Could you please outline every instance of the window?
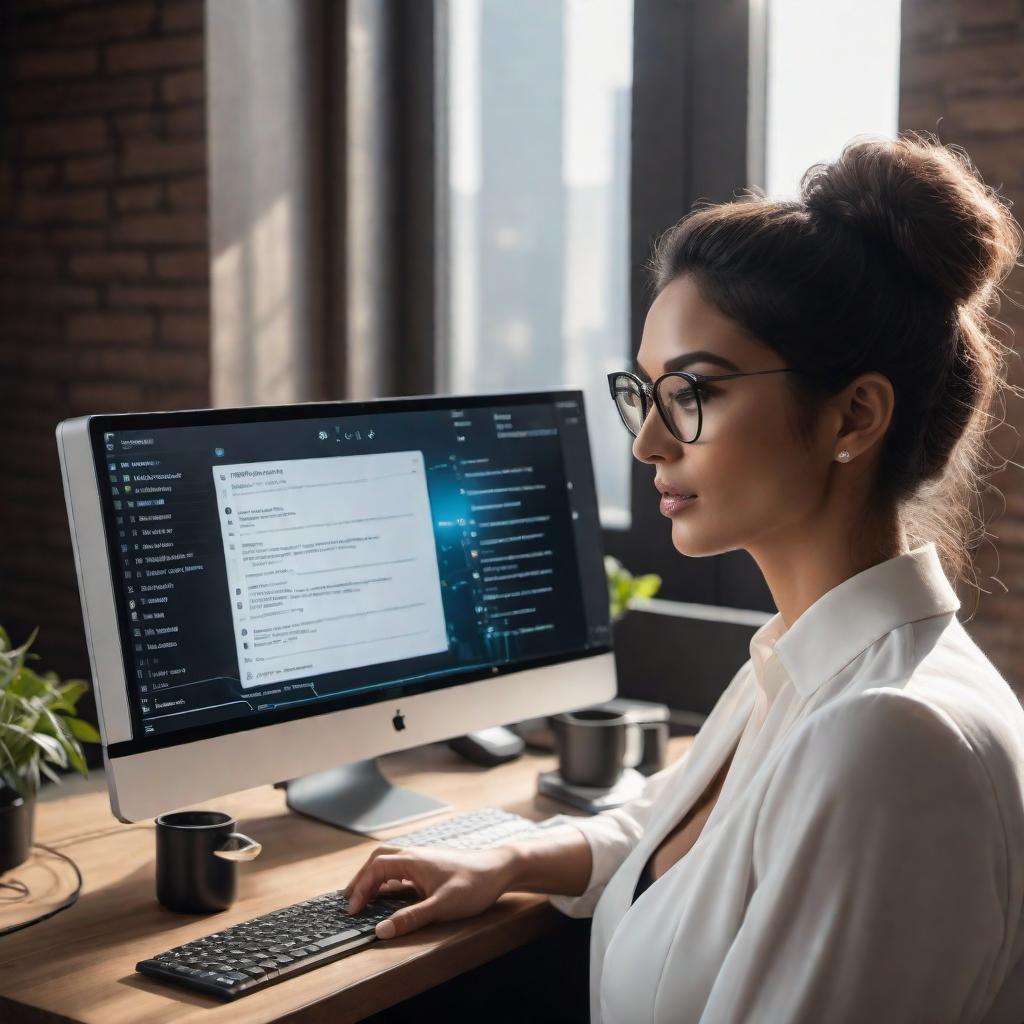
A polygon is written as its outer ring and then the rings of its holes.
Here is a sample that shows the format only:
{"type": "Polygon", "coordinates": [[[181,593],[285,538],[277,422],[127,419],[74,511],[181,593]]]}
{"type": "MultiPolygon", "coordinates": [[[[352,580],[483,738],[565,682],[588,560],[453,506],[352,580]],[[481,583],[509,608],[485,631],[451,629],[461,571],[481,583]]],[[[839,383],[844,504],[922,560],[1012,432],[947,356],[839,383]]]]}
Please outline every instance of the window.
{"type": "Polygon", "coordinates": [[[900,29],[900,0],[833,0],[825,5],[818,0],[766,0],[761,15],[767,18],[767,45],[763,174],[752,167],[751,177],[773,198],[795,198],[801,175],[812,163],[836,158],[846,142],[859,135],[894,136],[898,129],[900,29]]]}
{"type": "Polygon", "coordinates": [[[631,0],[451,0],[448,22],[448,126],[446,199],[449,331],[446,351],[440,354],[440,383],[453,392],[486,392],[567,386],[584,390],[603,525],[629,526],[630,445],[606,393],[605,375],[629,360],[629,182],[633,7],[631,0]]]}

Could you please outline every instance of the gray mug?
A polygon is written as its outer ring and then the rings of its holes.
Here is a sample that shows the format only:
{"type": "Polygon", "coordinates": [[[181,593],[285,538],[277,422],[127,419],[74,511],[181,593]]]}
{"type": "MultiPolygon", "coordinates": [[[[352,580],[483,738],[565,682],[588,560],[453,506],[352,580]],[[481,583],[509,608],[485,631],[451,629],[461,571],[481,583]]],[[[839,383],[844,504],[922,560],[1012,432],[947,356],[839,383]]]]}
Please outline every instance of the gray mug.
{"type": "Polygon", "coordinates": [[[563,781],[570,785],[599,789],[610,789],[619,781],[624,767],[636,767],[643,755],[643,736],[639,725],[618,712],[596,708],[591,708],[552,716],[552,725],[559,757],[559,773],[563,781]]]}
{"type": "Polygon", "coordinates": [[[637,770],[645,776],[649,776],[663,769],[666,765],[670,727],[668,721],[642,721],[638,723],[642,731],[643,739],[643,751],[641,759],[636,766],[637,770]]]}

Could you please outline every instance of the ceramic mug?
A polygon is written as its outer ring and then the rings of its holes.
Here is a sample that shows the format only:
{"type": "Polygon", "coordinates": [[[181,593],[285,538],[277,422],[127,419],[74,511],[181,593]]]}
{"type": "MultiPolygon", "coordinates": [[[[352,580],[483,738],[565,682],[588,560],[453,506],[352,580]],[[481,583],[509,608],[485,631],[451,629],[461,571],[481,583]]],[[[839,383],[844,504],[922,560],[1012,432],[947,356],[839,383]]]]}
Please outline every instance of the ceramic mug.
{"type": "Polygon", "coordinates": [[[600,789],[610,789],[619,781],[624,767],[634,767],[641,762],[643,754],[643,736],[640,726],[619,712],[597,708],[569,712],[553,716],[552,720],[559,759],[559,773],[563,781],[571,785],[600,789]]]}
{"type": "Polygon", "coordinates": [[[200,913],[224,910],[231,906],[238,894],[238,863],[254,859],[262,850],[261,844],[234,829],[237,821],[226,813],[211,811],[183,811],[162,815],[156,819],[156,885],[158,901],[171,910],[186,913],[200,913]]]}

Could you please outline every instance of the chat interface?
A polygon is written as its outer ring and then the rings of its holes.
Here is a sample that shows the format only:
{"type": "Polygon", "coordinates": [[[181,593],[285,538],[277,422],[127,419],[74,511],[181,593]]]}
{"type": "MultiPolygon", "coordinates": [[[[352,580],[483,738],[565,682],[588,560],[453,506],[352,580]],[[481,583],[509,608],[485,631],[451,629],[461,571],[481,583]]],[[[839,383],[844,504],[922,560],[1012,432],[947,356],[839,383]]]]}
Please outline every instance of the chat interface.
{"type": "Polygon", "coordinates": [[[102,431],[98,459],[128,666],[130,702],[139,737],[228,723],[234,728],[260,724],[271,712],[331,710],[470,681],[511,666],[608,645],[609,629],[596,502],[583,411],[573,399],[482,407],[380,411],[369,415],[102,431]]]}
{"type": "Polygon", "coordinates": [[[356,455],[213,467],[221,500],[218,505],[239,664],[243,688],[442,652],[448,645],[423,456],[419,450],[372,455],[356,455]]]}

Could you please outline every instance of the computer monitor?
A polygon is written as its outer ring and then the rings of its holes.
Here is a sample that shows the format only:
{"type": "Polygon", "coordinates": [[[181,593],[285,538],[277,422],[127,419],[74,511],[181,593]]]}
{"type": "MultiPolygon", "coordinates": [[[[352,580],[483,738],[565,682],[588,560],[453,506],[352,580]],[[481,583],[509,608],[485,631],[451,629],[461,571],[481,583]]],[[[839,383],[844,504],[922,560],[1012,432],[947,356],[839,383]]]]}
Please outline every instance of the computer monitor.
{"type": "Polygon", "coordinates": [[[599,520],[582,393],[565,390],[480,396],[435,397],[79,417],[58,424],[57,438],[113,813],[130,822],[230,792],[289,780],[289,802],[294,808],[363,832],[434,813],[444,805],[390,788],[368,759],[392,751],[607,700],[616,690],[599,520]]]}

